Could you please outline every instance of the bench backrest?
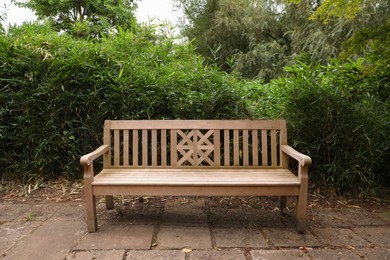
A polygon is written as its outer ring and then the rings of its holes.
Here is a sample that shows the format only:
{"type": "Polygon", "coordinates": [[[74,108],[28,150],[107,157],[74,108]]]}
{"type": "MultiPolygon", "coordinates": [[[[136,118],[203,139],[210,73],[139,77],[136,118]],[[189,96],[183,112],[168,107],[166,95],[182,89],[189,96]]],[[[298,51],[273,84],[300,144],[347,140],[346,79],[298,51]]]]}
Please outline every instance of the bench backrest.
{"type": "Polygon", "coordinates": [[[104,156],[104,168],[123,167],[206,167],[252,167],[287,168],[287,160],[280,151],[280,145],[287,144],[286,120],[106,120],[104,127],[104,144],[110,145],[111,149],[109,153],[104,156]]]}

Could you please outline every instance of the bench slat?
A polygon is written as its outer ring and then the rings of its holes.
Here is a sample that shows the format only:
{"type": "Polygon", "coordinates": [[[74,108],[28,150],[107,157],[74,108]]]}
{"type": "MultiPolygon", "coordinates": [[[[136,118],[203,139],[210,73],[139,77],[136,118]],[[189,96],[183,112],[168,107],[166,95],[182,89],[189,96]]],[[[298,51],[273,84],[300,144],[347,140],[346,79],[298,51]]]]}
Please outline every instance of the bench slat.
{"type": "Polygon", "coordinates": [[[142,132],[142,164],[143,166],[147,166],[148,164],[148,131],[145,129],[143,129],[142,132]]]}
{"type": "Polygon", "coordinates": [[[238,166],[240,165],[239,160],[239,130],[235,129],[234,131],[233,129],[233,144],[234,162],[234,166],[238,166]]]}
{"type": "Polygon", "coordinates": [[[262,149],[261,154],[262,152],[262,166],[268,166],[268,141],[267,130],[263,130],[262,129],[261,134],[262,142],[261,140],[262,149]]]}
{"type": "Polygon", "coordinates": [[[120,149],[119,144],[120,146],[119,138],[119,134],[120,136],[119,130],[114,130],[114,165],[117,166],[121,164],[119,163],[120,157],[120,149]]]}
{"type": "Polygon", "coordinates": [[[230,136],[230,131],[228,130],[224,130],[224,165],[226,166],[230,166],[230,142],[229,144],[230,136]]]}
{"type": "Polygon", "coordinates": [[[92,187],[95,195],[139,195],[162,196],[297,196],[299,193],[299,186],[279,186],[275,185],[263,186],[211,186],[180,186],[176,185],[172,186],[164,185],[139,186],[133,185],[119,185],[104,186],[102,185],[92,187]]]}
{"type": "Polygon", "coordinates": [[[125,166],[129,166],[129,131],[127,130],[123,130],[123,165],[125,166]]]}
{"type": "Polygon", "coordinates": [[[275,130],[271,130],[271,165],[273,166],[277,166],[277,137],[276,139],[277,131],[275,130]]]}
{"type": "Polygon", "coordinates": [[[138,166],[138,130],[133,130],[133,166],[138,166]]]}
{"type": "Polygon", "coordinates": [[[167,134],[165,129],[164,129],[162,130],[161,131],[161,164],[162,166],[166,166],[167,164],[167,144],[166,146],[167,138],[167,134]]]}
{"type": "Polygon", "coordinates": [[[188,150],[191,151],[192,149],[192,153],[188,152],[193,156],[189,156],[192,157],[192,160],[187,160],[193,163],[191,164],[196,166],[199,165],[198,158],[198,144],[197,146],[198,138],[198,130],[193,130],[192,145],[192,147],[188,150]]]}
{"type": "Polygon", "coordinates": [[[210,170],[209,169],[195,169],[140,169],[125,169],[121,170],[115,169],[105,169],[94,178],[93,185],[117,185],[121,184],[128,185],[204,185],[217,185],[221,186],[232,185],[258,185],[262,186],[273,185],[280,185],[295,186],[300,184],[298,177],[287,170],[283,169],[253,170],[247,169],[243,170],[237,169],[216,169],[210,170]]]}
{"type": "Polygon", "coordinates": [[[157,129],[156,131],[155,129],[151,131],[152,135],[151,139],[152,151],[152,166],[157,166],[157,153],[158,155],[157,146],[157,129]]]}
{"type": "Polygon", "coordinates": [[[214,166],[219,166],[221,165],[220,150],[221,149],[220,142],[220,130],[215,129],[214,132],[214,166]]]}
{"type": "Polygon", "coordinates": [[[249,146],[248,139],[249,137],[248,130],[243,130],[243,164],[244,166],[248,166],[249,164],[249,146]]]}
{"type": "Polygon", "coordinates": [[[154,129],[165,129],[169,130],[174,129],[178,130],[183,129],[227,129],[231,130],[238,129],[236,130],[249,129],[279,129],[285,124],[285,120],[107,120],[109,125],[110,129],[136,129],[140,130],[147,129],[149,130],[154,129]]]}
{"type": "Polygon", "coordinates": [[[258,166],[258,134],[258,130],[252,130],[252,153],[253,161],[252,165],[254,166],[258,166]]]}
{"type": "Polygon", "coordinates": [[[177,164],[177,131],[175,130],[170,130],[171,149],[171,166],[176,166],[177,164]]]}

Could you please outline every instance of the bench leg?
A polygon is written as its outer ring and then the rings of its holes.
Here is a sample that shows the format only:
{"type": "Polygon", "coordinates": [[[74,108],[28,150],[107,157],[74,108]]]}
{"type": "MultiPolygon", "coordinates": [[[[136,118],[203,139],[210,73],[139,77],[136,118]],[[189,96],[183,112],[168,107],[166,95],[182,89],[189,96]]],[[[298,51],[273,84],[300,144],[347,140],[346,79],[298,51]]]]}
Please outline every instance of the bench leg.
{"type": "Polygon", "coordinates": [[[285,196],[279,196],[279,206],[282,213],[283,211],[286,207],[287,197],[285,196]]]}
{"type": "Polygon", "coordinates": [[[307,203],[305,198],[303,196],[299,196],[297,206],[297,231],[301,233],[305,233],[306,229],[306,224],[307,218],[306,207],[307,203]]]}
{"type": "Polygon", "coordinates": [[[92,195],[87,197],[87,194],[86,197],[86,201],[87,219],[87,224],[88,232],[92,233],[97,231],[97,227],[96,206],[96,200],[95,196],[92,195]]]}
{"type": "Polygon", "coordinates": [[[307,215],[307,200],[308,186],[307,179],[303,179],[301,183],[300,192],[299,196],[297,199],[297,210],[296,214],[297,220],[297,231],[301,233],[305,233],[306,229],[307,215]]]}
{"type": "Polygon", "coordinates": [[[113,196],[106,196],[105,199],[106,205],[106,209],[113,209],[114,207],[114,203],[113,196]]]}

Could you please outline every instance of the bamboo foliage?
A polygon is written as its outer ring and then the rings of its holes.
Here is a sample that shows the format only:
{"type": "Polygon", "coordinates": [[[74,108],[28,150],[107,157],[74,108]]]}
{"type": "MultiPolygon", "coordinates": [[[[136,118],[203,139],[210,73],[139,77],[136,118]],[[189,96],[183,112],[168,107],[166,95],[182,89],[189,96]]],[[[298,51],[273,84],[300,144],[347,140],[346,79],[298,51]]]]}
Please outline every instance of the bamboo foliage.
{"type": "MultiPolygon", "coordinates": [[[[29,179],[34,176],[80,176],[79,157],[100,143],[102,138],[101,127],[105,119],[232,118],[245,118],[250,116],[245,102],[241,99],[242,83],[222,72],[204,66],[201,58],[194,54],[190,46],[174,44],[171,38],[156,35],[154,29],[149,27],[139,27],[131,31],[122,31],[99,40],[75,38],[66,33],[59,34],[46,25],[31,24],[12,28],[9,33],[0,35],[0,56],[2,67],[0,71],[0,169],[3,176],[23,178],[29,179]]],[[[142,161],[142,153],[138,156],[142,161]]],[[[138,134],[142,139],[143,133],[138,134]]]]}

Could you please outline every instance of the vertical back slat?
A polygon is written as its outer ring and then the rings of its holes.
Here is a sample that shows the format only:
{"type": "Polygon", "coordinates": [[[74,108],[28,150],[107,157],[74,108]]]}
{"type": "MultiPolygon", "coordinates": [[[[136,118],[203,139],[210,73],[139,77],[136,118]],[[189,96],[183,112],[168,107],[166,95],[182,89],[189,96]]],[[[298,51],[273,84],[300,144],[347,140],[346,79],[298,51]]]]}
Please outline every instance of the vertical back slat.
{"type": "Polygon", "coordinates": [[[200,163],[200,158],[198,158],[198,135],[199,130],[193,130],[193,154],[192,152],[193,164],[194,166],[198,166],[200,163]]]}
{"type": "Polygon", "coordinates": [[[144,129],[142,131],[142,164],[143,166],[147,166],[148,164],[148,130],[144,129]]]}
{"type": "Polygon", "coordinates": [[[226,166],[230,166],[230,134],[229,130],[224,130],[224,165],[226,166]]]}
{"type": "Polygon", "coordinates": [[[125,166],[129,166],[129,130],[123,130],[123,165],[125,166]]]}
{"type": "Polygon", "coordinates": [[[119,140],[120,134],[119,130],[115,129],[117,130],[114,130],[114,164],[115,166],[119,166],[120,158],[120,144],[119,140]]]}
{"type": "Polygon", "coordinates": [[[175,130],[171,130],[170,140],[171,142],[171,166],[176,166],[177,164],[177,131],[175,130]]]}
{"type": "Polygon", "coordinates": [[[105,168],[109,168],[111,164],[111,129],[110,131],[111,125],[111,121],[109,120],[105,120],[104,125],[104,139],[103,141],[105,145],[109,145],[110,147],[110,152],[105,153],[103,156],[103,167],[105,168]]]}
{"type": "Polygon", "coordinates": [[[157,130],[153,129],[151,135],[152,140],[151,138],[152,154],[152,166],[157,166],[157,143],[158,145],[157,138],[157,130]]]}
{"type": "Polygon", "coordinates": [[[262,147],[262,166],[268,166],[268,151],[267,130],[264,130],[264,128],[261,132],[261,137],[262,139],[261,143],[262,147]]]}
{"type": "Polygon", "coordinates": [[[138,143],[139,145],[138,134],[138,130],[133,130],[133,143],[132,141],[133,147],[133,166],[138,166],[138,145],[139,147],[138,143]]]}
{"type": "Polygon", "coordinates": [[[277,131],[275,130],[271,130],[271,158],[272,166],[277,166],[277,140],[276,135],[277,137],[277,131]]]}
{"type": "Polygon", "coordinates": [[[214,166],[219,166],[221,165],[220,150],[220,130],[216,129],[214,131],[213,129],[214,135],[214,166]]]}
{"type": "MultiPolygon", "coordinates": [[[[279,135],[280,139],[280,145],[286,145],[287,143],[287,128],[285,120],[281,126],[281,127],[279,135]]],[[[280,154],[281,166],[283,168],[288,168],[288,155],[285,154],[280,151],[279,150],[280,154]]]]}
{"type": "Polygon", "coordinates": [[[252,130],[252,155],[253,161],[252,165],[254,166],[258,166],[258,130],[252,130]]]}
{"type": "Polygon", "coordinates": [[[234,131],[233,129],[233,144],[234,166],[238,166],[239,164],[239,130],[235,129],[234,131]]]}
{"type": "Polygon", "coordinates": [[[167,164],[167,149],[166,140],[167,136],[166,134],[166,130],[164,129],[165,130],[161,130],[161,164],[162,166],[166,166],[167,164]]]}
{"type": "Polygon", "coordinates": [[[244,166],[248,166],[249,164],[249,137],[248,130],[243,130],[243,164],[244,166]]]}

